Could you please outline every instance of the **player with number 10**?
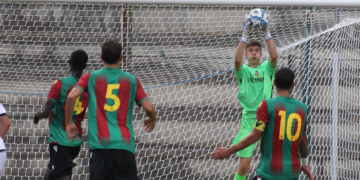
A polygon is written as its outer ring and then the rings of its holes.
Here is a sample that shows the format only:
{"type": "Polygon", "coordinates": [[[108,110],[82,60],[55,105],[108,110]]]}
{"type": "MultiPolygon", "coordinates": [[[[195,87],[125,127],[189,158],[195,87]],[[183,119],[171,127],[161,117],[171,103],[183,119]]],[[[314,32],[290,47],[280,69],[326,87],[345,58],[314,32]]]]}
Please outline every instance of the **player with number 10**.
{"type": "Polygon", "coordinates": [[[294,81],[295,76],[293,71],[288,68],[280,68],[275,74],[274,84],[276,88],[277,97],[269,99],[263,100],[258,109],[257,114],[257,120],[251,133],[238,143],[229,148],[216,148],[215,151],[211,154],[211,158],[216,159],[222,159],[228,157],[232,154],[247,147],[261,138],[261,158],[260,163],[256,170],[256,176],[253,180],[297,180],[301,171],[304,171],[310,180],[314,180],[309,168],[308,163],[306,127],[307,121],[307,108],[305,104],[291,97],[291,92],[295,84],[294,81]]]}

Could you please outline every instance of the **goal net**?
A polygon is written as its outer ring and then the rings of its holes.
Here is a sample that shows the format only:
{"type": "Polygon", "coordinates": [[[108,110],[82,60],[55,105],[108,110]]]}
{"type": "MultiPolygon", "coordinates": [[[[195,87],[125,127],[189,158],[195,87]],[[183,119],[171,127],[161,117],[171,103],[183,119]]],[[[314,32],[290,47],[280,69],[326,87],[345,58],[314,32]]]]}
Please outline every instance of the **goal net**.
{"type": "MultiPolygon", "coordinates": [[[[217,5],[166,5],[138,4],[16,3],[0,2],[0,100],[4,105],[11,120],[11,126],[5,138],[8,158],[5,165],[3,179],[41,179],[45,173],[49,159],[48,144],[49,129],[47,119],[41,121],[39,125],[34,125],[32,121],[34,114],[42,108],[53,81],[57,78],[68,76],[69,69],[67,61],[71,52],[77,49],[83,49],[89,54],[90,62],[86,72],[101,68],[100,47],[105,40],[111,38],[120,40],[124,48],[124,60],[120,67],[125,71],[134,74],[140,79],[149,98],[158,111],[158,123],[153,133],[145,133],[142,124],[145,113],[141,108],[134,107],[133,121],[136,138],[136,157],[140,179],[190,179],[227,180],[233,178],[240,159],[235,155],[223,161],[210,160],[210,154],[216,146],[230,146],[240,127],[242,108],[237,99],[238,87],[233,71],[234,53],[242,33],[242,21],[245,14],[255,8],[261,8],[271,15],[270,29],[278,52],[278,67],[288,66],[296,72],[296,85],[292,95],[307,104],[309,111],[308,119],[309,157],[311,168],[316,180],[327,180],[335,177],[340,180],[360,179],[360,156],[359,147],[360,111],[359,79],[360,73],[360,8],[314,7],[217,5]]],[[[77,165],[73,170],[73,179],[89,179],[89,158],[87,138],[87,118],[83,124],[85,135],[85,142],[76,161],[77,165]]],[[[260,41],[263,46],[263,61],[268,57],[267,48],[262,32],[253,30],[250,38],[260,41]]],[[[253,177],[260,158],[259,151],[256,147],[248,179],[253,177]]]]}

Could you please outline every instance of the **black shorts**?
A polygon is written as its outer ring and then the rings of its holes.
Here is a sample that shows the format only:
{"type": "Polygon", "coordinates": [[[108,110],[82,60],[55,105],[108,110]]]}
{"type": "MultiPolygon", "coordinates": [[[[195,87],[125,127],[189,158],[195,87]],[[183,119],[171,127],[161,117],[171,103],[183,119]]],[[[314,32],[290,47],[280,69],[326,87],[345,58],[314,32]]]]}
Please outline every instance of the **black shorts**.
{"type": "Polygon", "coordinates": [[[51,179],[59,178],[65,176],[72,175],[72,168],[76,166],[76,165],[73,161],[78,155],[80,151],[80,146],[70,147],[72,146],[64,146],[56,144],[51,144],[49,145],[50,157],[50,161],[47,167],[53,170],[51,174],[51,179]]]}
{"type": "MultiPolygon", "coordinates": [[[[268,180],[266,179],[265,179],[259,176],[256,176],[252,179],[255,180],[268,180]]],[[[294,180],[296,180],[295,178],[294,180]]]]}
{"type": "Polygon", "coordinates": [[[139,180],[136,167],[135,155],[129,151],[125,150],[111,149],[95,149],[90,151],[90,180],[139,180]]]}

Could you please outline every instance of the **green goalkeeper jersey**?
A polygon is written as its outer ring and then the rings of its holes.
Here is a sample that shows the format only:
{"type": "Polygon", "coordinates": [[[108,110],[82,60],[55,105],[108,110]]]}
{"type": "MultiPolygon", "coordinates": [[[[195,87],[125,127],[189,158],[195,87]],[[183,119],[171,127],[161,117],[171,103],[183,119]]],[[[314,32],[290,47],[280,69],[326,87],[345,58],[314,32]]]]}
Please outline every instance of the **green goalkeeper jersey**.
{"type": "Polygon", "coordinates": [[[273,91],[273,81],[276,68],[271,67],[268,59],[262,63],[256,68],[253,68],[243,64],[241,70],[239,71],[234,70],[239,87],[238,98],[239,102],[243,107],[243,112],[242,117],[246,119],[252,118],[256,118],[256,112],[258,107],[262,100],[267,99],[272,97],[273,91]]]}

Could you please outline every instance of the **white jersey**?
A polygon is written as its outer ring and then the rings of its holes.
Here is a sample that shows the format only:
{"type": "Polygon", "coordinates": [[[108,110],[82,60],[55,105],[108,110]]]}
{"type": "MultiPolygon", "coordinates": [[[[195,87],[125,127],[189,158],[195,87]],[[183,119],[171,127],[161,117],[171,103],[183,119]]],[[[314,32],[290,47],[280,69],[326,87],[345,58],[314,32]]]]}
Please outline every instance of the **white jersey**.
{"type": "MultiPolygon", "coordinates": [[[[0,103],[0,116],[6,115],[6,111],[5,108],[4,108],[2,103],[0,103]]],[[[6,149],[5,146],[3,139],[0,137],[0,150],[3,150],[1,149],[5,150],[6,149]]]]}
{"type": "Polygon", "coordinates": [[[0,103],[0,115],[5,115],[6,113],[6,112],[5,108],[4,108],[2,103],[0,103]]]}

